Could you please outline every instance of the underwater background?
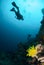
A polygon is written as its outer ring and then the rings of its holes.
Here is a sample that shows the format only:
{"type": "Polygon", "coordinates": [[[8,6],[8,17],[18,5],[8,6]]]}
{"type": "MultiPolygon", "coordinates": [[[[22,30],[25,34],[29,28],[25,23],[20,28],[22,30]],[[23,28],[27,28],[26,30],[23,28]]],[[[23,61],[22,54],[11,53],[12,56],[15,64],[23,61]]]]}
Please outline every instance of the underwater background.
{"type": "Polygon", "coordinates": [[[29,0],[31,1],[28,0],[0,0],[0,16],[1,22],[0,20],[1,25],[0,23],[1,29],[1,44],[0,42],[1,48],[6,49],[10,50],[8,49],[13,50],[14,50],[14,49],[19,42],[23,42],[27,41],[27,37],[30,33],[32,37],[35,37],[39,30],[41,23],[40,25],[41,18],[42,20],[42,15],[41,10],[44,6],[44,0],[38,0],[40,1],[36,0],[29,0]],[[15,16],[14,12],[12,12],[9,10],[13,7],[11,3],[13,2],[13,1],[17,2],[16,3],[19,7],[20,11],[24,17],[24,18],[23,22],[21,19],[20,21],[15,18],[15,16]],[[23,6],[23,4],[24,4],[24,5],[23,6]]]}
{"type": "MultiPolygon", "coordinates": [[[[44,15],[42,14],[42,10],[44,7],[44,0],[0,0],[0,65],[20,65],[18,64],[22,65],[25,64],[23,65],[27,65],[27,64],[26,60],[27,62],[26,58],[27,60],[26,53],[26,49],[28,49],[28,46],[32,45],[36,44],[35,45],[37,44],[35,43],[37,34],[38,34],[38,36],[40,39],[41,37],[40,38],[41,33],[40,31],[42,31],[42,29],[40,29],[41,27],[41,22],[43,18],[44,15]],[[19,8],[20,13],[23,15],[24,20],[18,20],[16,17],[15,13],[10,11],[13,7],[12,2],[15,2],[16,4],[19,8]]],[[[44,30],[44,26],[43,24],[42,28],[43,26],[43,29],[44,30]]],[[[43,31],[43,32],[44,34],[44,31],[43,31]]],[[[39,40],[38,38],[37,39],[39,40]]]]}

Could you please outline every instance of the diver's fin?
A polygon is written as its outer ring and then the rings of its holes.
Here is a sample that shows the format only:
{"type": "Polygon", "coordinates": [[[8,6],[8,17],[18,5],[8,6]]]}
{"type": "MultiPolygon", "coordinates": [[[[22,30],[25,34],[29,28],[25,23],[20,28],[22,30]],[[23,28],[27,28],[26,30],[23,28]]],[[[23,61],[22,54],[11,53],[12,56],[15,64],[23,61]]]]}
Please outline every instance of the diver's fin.
{"type": "Polygon", "coordinates": [[[14,11],[16,9],[13,8],[9,11],[14,11]]]}
{"type": "Polygon", "coordinates": [[[14,2],[11,3],[13,4],[11,5],[16,6],[16,3],[14,2]]]}
{"type": "Polygon", "coordinates": [[[13,0],[12,5],[18,9],[19,9],[19,8],[13,0]]]}

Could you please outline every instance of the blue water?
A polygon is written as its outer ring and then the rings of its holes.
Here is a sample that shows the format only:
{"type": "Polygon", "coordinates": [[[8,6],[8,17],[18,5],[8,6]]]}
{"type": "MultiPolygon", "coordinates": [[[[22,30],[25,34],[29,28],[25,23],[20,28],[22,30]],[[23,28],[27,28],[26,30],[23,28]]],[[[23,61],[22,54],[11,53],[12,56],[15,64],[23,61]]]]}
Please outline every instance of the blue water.
{"type": "Polygon", "coordinates": [[[32,0],[34,1],[30,0],[31,3],[29,4],[28,2],[30,1],[28,0],[0,0],[0,21],[1,35],[1,41],[0,45],[1,47],[0,48],[3,49],[11,50],[15,50],[15,48],[19,42],[23,42],[27,41],[27,37],[29,33],[30,35],[31,33],[32,37],[35,37],[37,33],[38,35],[39,28],[40,30],[40,26],[41,24],[40,23],[42,19],[42,15],[41,10],[44,6],[44,0],[38,0],[40,1],[36,0],[38,1],[34,0],[32,0]],[[12,12],[10,12],[10,9],[13,7],[11,3],[13,2],[13,1],[17,2],[16,3],[19,7],[20,11],[24,17],[24,21],[20,21],[15,18],[15,14],[12,12]],[[27,3],[27,4],[26,5],[26,3],[27,3]]]}

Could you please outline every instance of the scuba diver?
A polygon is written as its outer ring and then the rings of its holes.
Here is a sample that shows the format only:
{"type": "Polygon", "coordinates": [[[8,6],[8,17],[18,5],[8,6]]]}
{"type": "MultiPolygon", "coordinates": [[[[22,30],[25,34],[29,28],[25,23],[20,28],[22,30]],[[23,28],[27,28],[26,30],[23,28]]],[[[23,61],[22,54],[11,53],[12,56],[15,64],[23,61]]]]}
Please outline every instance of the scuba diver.
{"type": "Polygon", "coordinates": [[[16,16],[18,20],[24,20],[22,15],[20,14],[19,9],[17,12],[14,7],[13,9],[12,7],[11,11],[15,12],[16,16]]]}
{"type": "Polygon", "coordinates": [[[16,8],[13,8],[9,11],[13,11],[15,14],[17,19],[20,20],[24,20],[22,15],[21,14],[19,10],[19,8],[14,1],[13,3],[12,1],[12,5],[15,7],[16,7],[17,11],[14,9],[16,8]]]}

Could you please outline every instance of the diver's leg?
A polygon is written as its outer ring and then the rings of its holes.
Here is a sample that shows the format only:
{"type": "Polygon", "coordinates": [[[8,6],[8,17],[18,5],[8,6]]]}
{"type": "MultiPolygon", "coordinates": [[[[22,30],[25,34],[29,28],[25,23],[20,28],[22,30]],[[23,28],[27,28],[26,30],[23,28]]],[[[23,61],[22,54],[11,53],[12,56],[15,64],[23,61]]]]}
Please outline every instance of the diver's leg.
{"type": "Polygon", "coordinates": [[[20,13],[19,9],[17,9],[17,12],[20,13]]]}
{"type": "Polygon", "coordinates": [[[15,14],[17,15],[17,11],[14,9],[15,14]]]}

